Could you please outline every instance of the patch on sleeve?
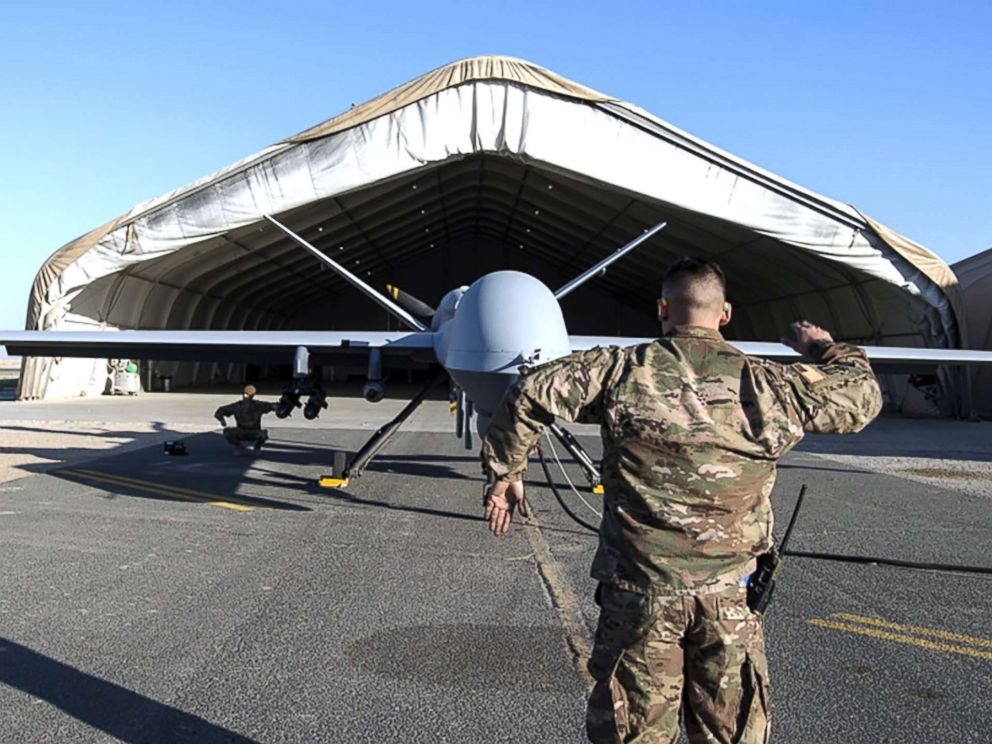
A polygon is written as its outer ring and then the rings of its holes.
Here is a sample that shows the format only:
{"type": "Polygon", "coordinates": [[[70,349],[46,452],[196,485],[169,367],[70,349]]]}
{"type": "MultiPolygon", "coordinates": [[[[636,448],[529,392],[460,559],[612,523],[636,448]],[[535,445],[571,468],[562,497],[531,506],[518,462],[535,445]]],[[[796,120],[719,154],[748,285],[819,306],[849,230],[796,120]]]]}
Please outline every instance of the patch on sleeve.
{"type": "Polygon", "coordinates": [[[811,385],[819,382],[825,379],[825,375],[812,366],[804,364],[795,365],[795,369],[804,380],[811,385]]]}

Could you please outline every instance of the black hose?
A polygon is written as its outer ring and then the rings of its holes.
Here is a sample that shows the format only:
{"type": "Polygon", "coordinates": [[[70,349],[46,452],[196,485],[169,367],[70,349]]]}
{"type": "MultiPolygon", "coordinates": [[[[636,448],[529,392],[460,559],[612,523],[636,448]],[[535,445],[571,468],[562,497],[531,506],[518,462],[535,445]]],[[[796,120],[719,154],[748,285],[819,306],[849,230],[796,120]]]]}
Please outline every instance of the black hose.
{"type": "Polygon", "coordinates": [[[581,518],[571,510],[561,495],[555,484],[543,453],[543,448],[539,446],[536,448],[541,465],[546,477],[550,488],[557,501],[569,517],[581,526],[594,533],[598,534],[599,528],[592,525],[581,518]]]}
{"type": "Polygon", "coordinates": [[[891,559],[851,555],[787,550],[782,555],[869,565],[874,564],[943,572],[956,572],[986,575],[992,575],[992,568],[960,565],[916,562],[891,559]]]}

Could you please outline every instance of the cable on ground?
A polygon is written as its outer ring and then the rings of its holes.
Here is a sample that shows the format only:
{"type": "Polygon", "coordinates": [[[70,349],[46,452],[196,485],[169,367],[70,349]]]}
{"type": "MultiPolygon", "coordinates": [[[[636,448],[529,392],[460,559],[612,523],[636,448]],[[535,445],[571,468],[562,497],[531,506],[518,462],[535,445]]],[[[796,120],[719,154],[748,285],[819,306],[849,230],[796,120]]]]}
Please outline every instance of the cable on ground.
{"type": "Polygon", "coordinates": [[[592,532],[598,534],[599,528],[585,521],[572,511],[561,495],[555,483],[540,445],[538,445],[536,449],[543,470],[549,486],[552,492],[559,504],[569,517],[579,525],[592,532]]]}

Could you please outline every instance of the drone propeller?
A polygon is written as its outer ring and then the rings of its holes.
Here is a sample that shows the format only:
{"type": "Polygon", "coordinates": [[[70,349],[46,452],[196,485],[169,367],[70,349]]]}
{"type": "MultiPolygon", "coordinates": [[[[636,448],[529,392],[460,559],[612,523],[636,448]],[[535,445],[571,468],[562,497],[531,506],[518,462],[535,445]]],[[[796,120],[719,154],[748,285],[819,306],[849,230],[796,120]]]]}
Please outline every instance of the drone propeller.
{"type": "Polygon", "coordinates": [[[419,299],[391,284],[387,284],[386,287],[388,296],[402,308],[412,315],[429,322],[433,317],[435,313],[434,309],[419,299]]]}

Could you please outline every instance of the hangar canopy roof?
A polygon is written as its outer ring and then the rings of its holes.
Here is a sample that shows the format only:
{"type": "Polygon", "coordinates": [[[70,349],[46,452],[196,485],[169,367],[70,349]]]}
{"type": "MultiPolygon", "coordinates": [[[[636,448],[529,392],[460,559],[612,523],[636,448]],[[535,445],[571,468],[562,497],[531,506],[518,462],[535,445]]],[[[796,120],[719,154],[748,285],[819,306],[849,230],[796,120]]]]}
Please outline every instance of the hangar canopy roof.
{"type": "MultiPolygon", "coordinates": [[[[651,335],[654,329],[648,312],[666,264],[681,254],[714,256],[724,266],[737,310],[729,338],[775,340],[786,322],[802,316],[826,325],[843,338],[880,344],[955,347],[963,344],[963,316],[955,277],[937,256],[843,204],[814,193],[718,149],[641,110],[527,62],[503,57],[476,57],[446,65],[202,179],[142,204],[58,250],[38,272],[28,310],[28,329],[121,328],[233,328],[382,327],[385,321],[332,274],[315,271],[314,261],[262,218],[269,213],[373,282],[403,283],[435,302],[443,291],[494,269],[518,267],[556,287],[661,218],[670,222],[661,236],[614,266],[580,302],[564,307],[571,331],[651,335]]],[[[28,393],[60,378],[49,364],[21,380],[28,393]]]]}

